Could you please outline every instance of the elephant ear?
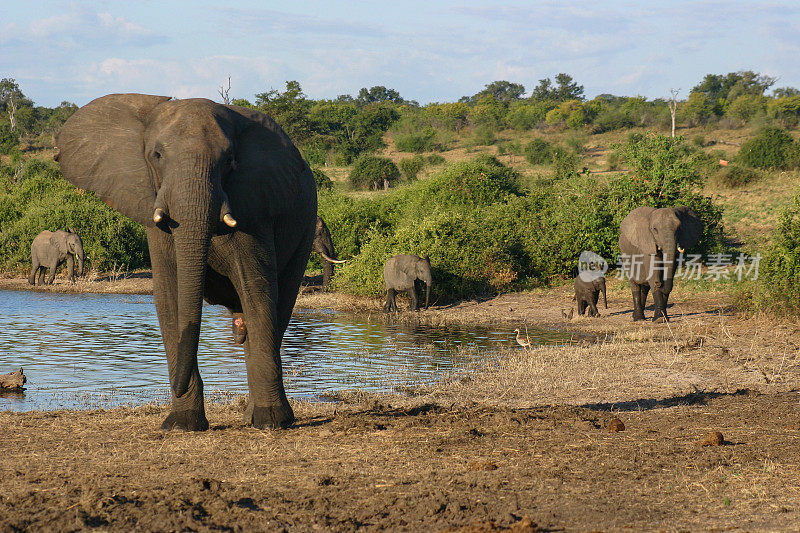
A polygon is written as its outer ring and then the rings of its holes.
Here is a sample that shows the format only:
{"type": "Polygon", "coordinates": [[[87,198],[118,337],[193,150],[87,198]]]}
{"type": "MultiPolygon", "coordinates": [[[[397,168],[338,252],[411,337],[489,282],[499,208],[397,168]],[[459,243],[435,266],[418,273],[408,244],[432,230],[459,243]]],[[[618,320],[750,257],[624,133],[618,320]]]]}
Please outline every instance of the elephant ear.
{"type": "Polygon", "coordinates": [[[68,251],[68,249],[65,237],[62,232],[53,232],[49,238],[49,242],[52,247],[56,249],[62,254],[66,254],[68,251]]]}
{"type": "Polygon", "coordinates": [[[694,246],[699,240],[702,235],[703,229],[703,223],[695,213],[688,207],[683,206],[675,208],[675,213],[681,223],[676,237],[679,244],[683,249],[687,250],[694,246]]]}
{"type": "Polygon", "coordinates": [[[643,206],[635,209],[628,214],[622,222],[620,226],[620,246],[622,250],[622,246],[623,240],[630,244],[642,254],[646,255],[655,254],[657,251],[657,244],[650,230],[650,216],[655,209],[648,206],[643,206]]]}
{"type": "Polygon", "coordinates": [[[95,192],[100,199],[127,217],[146,225],[153,225],[152,216],[155,193],[154,184],[145,159],[143,134],[146,126],[146,118],[155,107],[164,102],[168,101],[171,97],[135,94],[112,94],[94,100],[74,113],[66,122],[57,136],[56,143],[60,153],[55,158],[60,164],[63,176],[77,187],[95,192]]]}
{"type": "Polygon", "coordinates": [[[236,167],[226,178],[224,187],[228,195],[232,210],[238,221],[249,216],[245,221],[256,225],[261,218],[285,215],[298,216],[316,206],[316,188],[313,175],[300,153],[280,126],[264,113],[251,109],[230,105],[225,107],[230,111],[236,129],[234,142],[236,167]]]}

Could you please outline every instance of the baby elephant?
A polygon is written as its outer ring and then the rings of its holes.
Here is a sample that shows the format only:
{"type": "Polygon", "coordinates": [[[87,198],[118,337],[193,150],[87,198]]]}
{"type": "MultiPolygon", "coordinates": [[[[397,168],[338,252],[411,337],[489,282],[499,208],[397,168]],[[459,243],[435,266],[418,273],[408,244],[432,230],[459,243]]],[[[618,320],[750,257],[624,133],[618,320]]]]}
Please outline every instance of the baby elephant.
{"type": "Polygon", "coordinates": [[[606,283],[604,276],[600,276],[590,281],[586,281],[579,275],[574,281],[575,298],[577,305],[579,317],[585,314],[592,317],[597,317],[599,314],[597,307],[600,292],[602,291],[605,307],[607,310],[606,283]]]}
{"type": "Polygon", "coordinates": [[[419,303],[415,285],[417,280],[426,282],[426,295],[425,308],[428,309],[430,291],[432,280],[429,256],[421,257],[414,255],[396,255],[386,262],[383,272],[387,294],[386,302],[384,306],[384,312],[397,311],[398,309],[395,299],[397,292],[406,291],[411,299],[411,310],[419,311],[419,303]]]}
{"type": "Polygon", "coordinates": [[[31,245],[31,251],[32,269],[28,280],[31,285],[35,285],[38,272],[38,284],[53,284],[58,265],[66,261],[69,280],[75,283],[75,260],[78,265],[78,276],[83,276],[84,252],[81,239],[72,229],[68,231],[59,231],[53,232],[45,230],[35,237],[31,245]],[[45,282],[45,269],[49,269],[49,274],[45,282]]]}

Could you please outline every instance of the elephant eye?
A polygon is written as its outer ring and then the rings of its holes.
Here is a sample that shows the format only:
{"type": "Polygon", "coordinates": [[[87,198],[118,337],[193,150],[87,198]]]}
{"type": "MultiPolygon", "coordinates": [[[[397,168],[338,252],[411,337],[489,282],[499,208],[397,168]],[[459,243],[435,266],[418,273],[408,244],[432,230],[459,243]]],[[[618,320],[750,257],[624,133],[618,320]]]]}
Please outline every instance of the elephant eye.
{"type": "Polygon", "coordinates": [[[161,153],[158,151],[154,151],[153,154],[153,158],[157,160],[161,158],[161,153]]]}

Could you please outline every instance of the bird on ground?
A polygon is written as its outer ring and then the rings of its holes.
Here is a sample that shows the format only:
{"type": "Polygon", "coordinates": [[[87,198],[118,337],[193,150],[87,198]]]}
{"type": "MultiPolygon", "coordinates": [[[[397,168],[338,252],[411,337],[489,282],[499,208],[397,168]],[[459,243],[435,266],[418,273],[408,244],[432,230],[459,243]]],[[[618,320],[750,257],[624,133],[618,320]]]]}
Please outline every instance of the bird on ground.
{"type": "Polygon", "coordinates": [[[526,350],[531,346],[531,342],[527,334],[523,337],[519,329],[515,329],[516,337],[516,342],[526,350]]]}

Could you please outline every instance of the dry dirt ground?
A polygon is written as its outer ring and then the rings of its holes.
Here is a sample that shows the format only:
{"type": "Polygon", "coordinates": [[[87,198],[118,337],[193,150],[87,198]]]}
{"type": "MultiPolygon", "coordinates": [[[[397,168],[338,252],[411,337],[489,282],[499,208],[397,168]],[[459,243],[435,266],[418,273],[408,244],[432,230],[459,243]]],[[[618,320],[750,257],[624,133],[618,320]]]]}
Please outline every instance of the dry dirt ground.
{"type": "MultiPolygon", "coordinates": [[[[603,318],[564,320],[559,311],[572,305],[567,287],[507,295],[384,318],[432,323],[537,325],[595,334],[596,340],[534,349],[502,349],[489,355],[489,363],[449,376],[435,386],[401,395],[342,394],[337,403],[293,403],[299,422],[286,431],[256,431],[241,423],[242,400],[207,406],[211,430],[200,435],[159,431],[167,408],[158,405],[100,411],[0,413],[0,530],[213,530],[304,531],[308,530],[513,531],[716,530],[772,531],[800,529],[800,324],[794,321],[742,315],[731,310],[732,299],[723,292],[693,293],[678,286],[673,294],[670,324],[632,323],[625,285],[612,283],[603,318]],[[723,436],[722,446],[700,446],[707,435],[719,431],[723,436]],[[608,430],[613,417],[624,423],[624,432],[608,430]]],[[[379,301],[305,290],[299,306],[333,308],[382,316],[379,301]]]]}

